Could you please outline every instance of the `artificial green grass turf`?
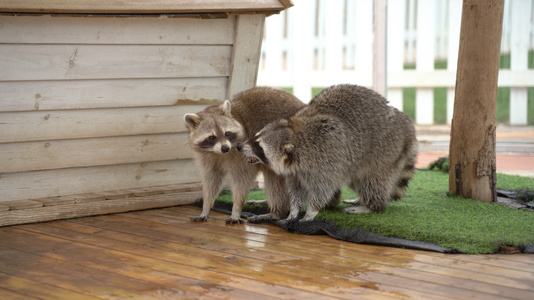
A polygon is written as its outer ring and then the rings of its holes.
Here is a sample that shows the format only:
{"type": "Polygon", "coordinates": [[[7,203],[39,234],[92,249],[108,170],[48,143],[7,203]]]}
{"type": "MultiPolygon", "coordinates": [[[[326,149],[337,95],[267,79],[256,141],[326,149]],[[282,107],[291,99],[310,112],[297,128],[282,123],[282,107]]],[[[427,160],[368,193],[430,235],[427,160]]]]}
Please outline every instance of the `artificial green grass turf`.
{"type": "MultiPolygon", "coordinates": [[[[391,202],[385,212],[381,213],[363,214],[352,215],[343,213],[341,209],[350,205],[344,204],[335,209],[322,211],[314,220],[332,222],[343,228],[359,228],[386,236],[393,236],[406,239],[430,242],[446,247],[457,249],[461,252],[473,254],[496,253],[502,245],[519,247],[534,244],[534,212],[524,211],[495,204],[481,202],[463,198],[458,196],[448,196],[448,174],[438,171],[418,170],[410,183],[406,197],[397,202],[391,202]]],[[[498,188],[507,189],[514,189],[534,186],[534,179],[523,177],[498,174],[498,188]]],[[[254,191],[249,195],[249,199],[265,199],[264,191],[254,191]]],[[[345,188],[342,195],[342,199],[353,199],[357,196],[349,189],[345,188]]],[[[246,206],[244,211],[251,211],[255,206],[246,206]]],[[[231,195],[222,195],[227,201],[231,201],[231,195]]]]}
{"type": "MultiPolygon", "coordinates": [[[[393,236],[407,239],[431,242],[442,246],[456,249],[464,253],[478,254],[483,253],[496,253],[501,245],[514,246],[522,246],[534,244],[534,233],[528,228],[534,228],[534,213],[520,210],[499,205],[466,199],[458,196],[447,196],[448,188],[448,174],[442,172],[421,170],[417,172],[410,184],[406,197],[402,201],[390,203],[385,213],[376,214],[348,215],[340,213],[342,208],[348,205],[343,205],[334,210],[321,212],[317,219],[334,222],[340,227],[347,228],[360,228],[387,236],[393,236]]],[[[534,179],[516,176],[510,177],[506,175],[499,174],[498,179],[505,180],[508,187],[513,189],[528,186],[534,186],[534,179]]],[[[347,199],[356,197],[351,190],[345,189],[342,196],[347,199]]]]}

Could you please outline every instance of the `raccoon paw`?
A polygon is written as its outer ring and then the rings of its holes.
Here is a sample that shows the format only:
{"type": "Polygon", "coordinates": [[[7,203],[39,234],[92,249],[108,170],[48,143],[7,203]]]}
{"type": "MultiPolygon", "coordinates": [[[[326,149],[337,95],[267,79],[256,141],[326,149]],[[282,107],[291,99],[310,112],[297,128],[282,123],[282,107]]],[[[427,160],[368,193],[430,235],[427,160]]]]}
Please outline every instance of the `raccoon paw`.
{"type": "Polygon", "coordinates": [[[343,203],[348,204],[355,205],[359,205],[360,203],[360,198],[356,198],[358,199],[347,199],[342,201],[343,203]]]}
{"type": "Polygon", "coordinates": [[[245,222],[241,219],[237,219],[229,218],[225,221],[227,225],[228,224],[242,224],[245,222]]]}
{"type": "Polygon", "coordinates": [[[197,217],[191,217],[190,220],[194,222],[207,222],[208,218],[207,216],[199,216],[197,217]]]}
{"type": "Polygon", "coordinates": [[[275,222],[275,224],[283,228],[287,228],[290,224],[293,224],[298,222],[298,219],[296,218],[287,218],[285,219],[281,219],[275,222]]]}
{"type": "Polygon", "coordinates": [[[267,204],[267,200],[250,200],[246,202],[247,204],[254,205],[258,205],[267,204]]]}
{"type": "Polygon", "coordinates": [[[280,219],[274,216],[270,213],[267,214],[259,215],[248,217],[247,220],[250,223],[258,224],[263,223],[273,223],[278,220],[280,219]]]}
{"type": "Polygon", "coordinates": [[[348,207],[343,209],[343,212],[349,214],[356,214],[365,213],[369,213],[372,211],[368,208],[363,206],[358,206],[356,207],[348,207]]]}

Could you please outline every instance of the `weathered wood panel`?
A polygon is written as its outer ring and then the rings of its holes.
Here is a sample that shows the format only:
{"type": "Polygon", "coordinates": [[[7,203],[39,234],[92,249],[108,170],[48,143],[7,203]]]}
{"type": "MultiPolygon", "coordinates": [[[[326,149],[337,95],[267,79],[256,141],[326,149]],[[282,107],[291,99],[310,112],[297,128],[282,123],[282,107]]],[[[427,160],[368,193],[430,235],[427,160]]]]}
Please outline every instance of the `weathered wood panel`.
{"type": "Polygon", "coordinates": [[[228,77],[209,77],[205,78],[174,78],[152,79],[83,80],[65,81],[34,81],[12,82],[0,82],[0,112],[16,111],[61,110],[78,109],[162,106],[190,104],[210,104],[225,99],[228,81],[228,77]]]}
{"type": "Polygon", "coordinates": [[[5,173],[22,172],[53,169],[107,165],[192,158],[192,153],[188,144],[188,133],[179,133],[177,134],[163,134],[82,139],[61,140],[34,142],[0,144],[0,160],[1,172],[5,173]]]}
{"type": "Polygon", "coordinates": [[[0,32],[0,42],[14,44],[144,44],[150,44],[215,45],[232,45],[234,38],[235,16],[225,19],[205,19],[157,17],[139,17],[135,18],[113,17],[81,17],[77,18],[45,15],[32,17],[0,16],[0,22],[2,26],[0,32]]]}
{"type": "MultiPolygon", "coordinates": [[[[185,183],[200,183],[200,176],[189,146],[183,119],[184,113],[197,112],[228,97],[231,77],[241,72],[247,73],[233,81],[241,89],[253,87],[258,58],[249,55],[255,46],[259,55],[264,14],[242,17],[256,21],[242,23],[241,30],[236,30],[236,20],[242,16],[228,15],[226,19],[207,20],[195,18],[124,16],[26,16],[0,15],[0,143],[0,203],[29,199],[88,193],[97,194],[117,190],[185,183]],[[239,35],[241,47],[248,48],[240,52],[236,47],[236,34],[245,31],[254,35],[239,35]],[[246,43],[259,43],[253,47],[246,43]]],[[[16,205],[35,205],[33,202],[11,204],[16,205]]],[[[10,205],[2,205],[0,209],[9,209],[10,205]]]]}
{"type": "Polygon", "coordinates": [[[29,80],[99,79],[138,78],[193,77],[206,77],[229,76],[232,51],[232,46],[154,45],[127,45],[33,45],[1,44],[0,49],[0,81],[29,80]]]}
{"type": "Polygon", "coordinates": [[[53,220],[105,214],[153,208],[165,207],[190,204],[194,203],[200,199],[202,194],[200,186],[197,191],[191,192],[184,192],[137,197],[128,197],[116,199],[91,202],[68,204],[49,207],[29,208],[21,210],[12,210],[0,213],[0,226],[48,221],[53,220]]]}
{"type": "Polygon", "coordinates": [[[144,163],[124,164],[96,167],[74,168],[43,171],[11,173],[0,174],[0,202],[58,196],[136,188],[175,184],[199,182],[200,176],[195,162],[189,158],[183,160],[161,161],[144,163]]]}
{"type": "Polygon", "coordinates": [[[240,15],[237,20],[235,38],[235,44],[233,50],[233,59],[231,67],[231,73],[227,98],[231,98],[231,96],[249,88],[255,85],[257,77],[261,52],[261,44],[263,33],[265,15],[240,15]]]}
{"type": "Polygon", "coordinates": [[[35,141],[44,141],[64,139],[100,137],[123,136],[166,133],[187,132],[182,116],[186,113],[202,110],[205,106],[201,105],[183,105],[179,106],[130,108],[85,110],[51,111],[39,112],[22,112],[0,113],[0,143],[35,141]]]}

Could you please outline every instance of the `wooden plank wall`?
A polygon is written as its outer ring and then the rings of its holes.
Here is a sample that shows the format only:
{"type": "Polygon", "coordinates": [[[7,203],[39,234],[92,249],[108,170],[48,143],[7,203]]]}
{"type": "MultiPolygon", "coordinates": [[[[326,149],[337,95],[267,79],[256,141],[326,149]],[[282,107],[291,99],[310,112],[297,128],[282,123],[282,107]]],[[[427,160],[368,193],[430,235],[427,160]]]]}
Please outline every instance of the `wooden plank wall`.
{"type": "MultiPolygon", "coordinates": [[[[158,17],[100,17],[14,16],[2,15],[0,21],[0,202],[8,201],[187,183],[199,181],[199,175],[188,146],[186,130],[182,121],[184,113],[200,111],[207,105],[227,98],[232,65],[237,16],[231,15],[226,19],[205,19],[158,17]]],[[[262,28],[263,17],[254,19],[262,28]]],[[[232,92],[249,87],[241,86],[232,92]]]]}

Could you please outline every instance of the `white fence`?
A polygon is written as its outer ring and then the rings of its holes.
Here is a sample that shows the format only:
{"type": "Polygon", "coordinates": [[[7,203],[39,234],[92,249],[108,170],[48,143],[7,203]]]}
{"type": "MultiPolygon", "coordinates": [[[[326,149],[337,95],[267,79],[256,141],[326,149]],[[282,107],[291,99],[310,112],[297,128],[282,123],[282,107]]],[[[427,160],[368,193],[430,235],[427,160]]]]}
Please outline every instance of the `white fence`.
{"type": "MultiPolygon", "coordinates": [[[[377,43],[386,43],[387,67],[382,71],[387,79],[387,97],[392,105],[401,109],[403,105],[402,87],[416,87],[416,106],[415,121],[419,124],[432,124],[434,119],[433,87],[444,87],[448,88],[447,103],[447,120],[452,119],[452,114],[461,18],[462,0],[387,0],[387,17],[380,21],[380,10],[374,10],[374,5],[386,0],[293,0],[295,6],[280,14],[267,17],[257,85],[285,87],[293,87],[294,94],[304,101],[311,99],[311,88],[343,83],[351,83],[373,87],[373,56],[380,47],[373,47],[376,25],[387,21],[387,39],[377,39],[377,43]],[[434,69],[434,60],[448,60],[447,69],[434,69]],[[415,70],[404,69],[405,64],[416,64],[415,70]],[[377,18],[372,16],[378,11],[377,18]]],[[[528,51],[534,49],[534,0],[505,0],[505,7],[501,53],[511,53],[511,68],[499,72],[499,86],[510,87],[510,125],[527,125],[527,87],[534,87],[534,69],[528,69],[528,51]]]]}

